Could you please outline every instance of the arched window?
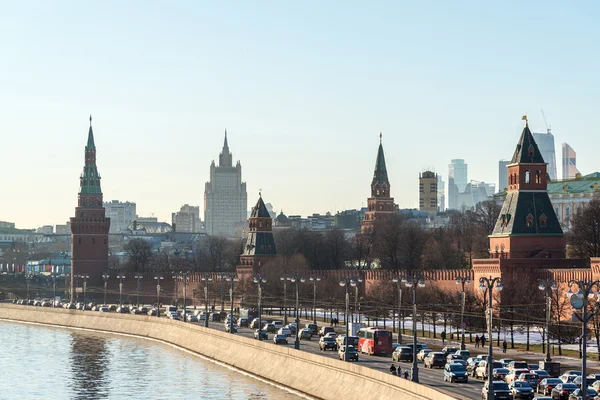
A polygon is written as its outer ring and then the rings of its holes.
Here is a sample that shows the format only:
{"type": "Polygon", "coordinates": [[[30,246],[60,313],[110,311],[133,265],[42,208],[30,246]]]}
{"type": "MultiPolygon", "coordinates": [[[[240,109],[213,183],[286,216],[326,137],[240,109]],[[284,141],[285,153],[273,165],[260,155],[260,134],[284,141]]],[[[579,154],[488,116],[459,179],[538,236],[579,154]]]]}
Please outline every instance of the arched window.
{"type": "Polygon", "coordinates": [[[536,171],[535,183],[537,184],[541,184],[541,171],[539,170],[536,171]]]}
{"type": "Polygon", "coordinates": [[[526,170],[525,173],[525,183],[528,184],[530,183],[530,174],[529,170],[526,170]]]}

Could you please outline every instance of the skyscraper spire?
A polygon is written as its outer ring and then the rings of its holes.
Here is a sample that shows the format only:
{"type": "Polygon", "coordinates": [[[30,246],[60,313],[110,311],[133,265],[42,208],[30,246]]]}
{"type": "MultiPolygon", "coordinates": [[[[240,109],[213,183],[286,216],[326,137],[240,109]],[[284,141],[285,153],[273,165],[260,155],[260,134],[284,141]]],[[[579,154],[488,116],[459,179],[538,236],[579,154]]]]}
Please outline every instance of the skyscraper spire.
{"type": "Polygon", "coordinates": [[[224,145],[223,148],[228,150],[227,132],[227,129],[225,129],[224,145]]]}
{"type": "Polygon", "coordinates": [[[229,150],[227,136],[227,131],[225,128],[225,134],[223,148],[221,153],[219,157],[219,166],[222,167],[231,167],[232,165],[232,155],[230,151],[229,150]]]}

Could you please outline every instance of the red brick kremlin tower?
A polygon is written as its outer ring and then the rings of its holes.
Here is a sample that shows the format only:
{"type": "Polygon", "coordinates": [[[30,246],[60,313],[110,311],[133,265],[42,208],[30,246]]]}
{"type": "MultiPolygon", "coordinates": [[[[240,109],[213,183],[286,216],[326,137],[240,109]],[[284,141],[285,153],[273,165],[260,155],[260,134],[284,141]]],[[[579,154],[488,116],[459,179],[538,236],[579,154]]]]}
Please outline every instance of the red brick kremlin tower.
{"type": "MultiPolygon", "coordinates": [[[[108,271],[108,235],[110,224],[110,218],[106,218],[100,182],[101,178],[97,170],[96,161],[96,150],[91,123],[93,118],[90,115],[90,125],[87,144],[85,148],[85,164],[83,172],[80,178],[80,188],[78,196],[78,205],[75,211],[75,216],[70,218],[72,237],[71,249],[72,253],[71,294],[74,292],[75,275],[89,275],[88,284],[88,292],[90,292],[89,287],[99,287],[103,281],[101,274],[108,271]]],[[[79,280],[80,287],[83,281],[79,280]]]]}
{"type": "Polygon", "coordinates": [[[272,219],[266,207],[261,195],[256,204],[252,209],[250,218],[248,220],[248,234],[243,254],[240,257],[240,264],[237,268],[238,276],[246,278],[250,278],[256,273],[260,273],[263,265],[270,261],[277,254],[275,243],[272,232],[272,219]]]}
{"type": "Polygon", "coordinates": [[[365,214],[364,219],[361,223],[361,233],[370,233],[375,231],[377,227],[393,218],[397,211],[394,200],[390,195],[390,186],[387,171],[382,143],[382,135],[380,132],[380,143],[376,160],[374,174],[371,185],[371,197],[368,198],[368,210],[365,214]]]}

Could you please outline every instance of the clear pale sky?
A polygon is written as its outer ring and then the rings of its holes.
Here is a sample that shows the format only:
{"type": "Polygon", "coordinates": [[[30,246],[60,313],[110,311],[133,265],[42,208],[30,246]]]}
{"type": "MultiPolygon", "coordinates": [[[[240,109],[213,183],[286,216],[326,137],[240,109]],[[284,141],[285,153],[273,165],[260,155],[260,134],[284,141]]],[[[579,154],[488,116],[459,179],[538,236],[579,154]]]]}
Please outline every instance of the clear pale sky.
{"type": "Polygon", "coordinates": [[[16,222],[21,229],[65,222],[74,214],[89,122],[92,114],[104,200],[136,201],[139,216],[155,215],[170,223],[170,215],[185,203],[203,206],[204,183],[209,179],[209,164],[220,152],[226,127],[234,160],[241,160],[251,208],[261,187],[264,199],[289,215],[358,208],[366,204],[381,130],[393,195],[400,207],[418,207],[418,173],[429,167],[446,177],[451,158],[464,158],[469,165],[469,179],[498,182],[497,160],[510,158],[523,126],[521,116],[528,113],[533,131],[545,130],[540,108],[544,110],[555,137],[559,159],[561,142],[568,142],[577,152],[577,165],[583,174],[600,170],[597,153],[600,143],[598,114],[600,89],[600,8],[597,2],[520,1],[495,3],[486,1],[292,2],[40,1],[4,2],[0,14],[0,144],[2,159],[0,178],[0,220],[16,222]]]}

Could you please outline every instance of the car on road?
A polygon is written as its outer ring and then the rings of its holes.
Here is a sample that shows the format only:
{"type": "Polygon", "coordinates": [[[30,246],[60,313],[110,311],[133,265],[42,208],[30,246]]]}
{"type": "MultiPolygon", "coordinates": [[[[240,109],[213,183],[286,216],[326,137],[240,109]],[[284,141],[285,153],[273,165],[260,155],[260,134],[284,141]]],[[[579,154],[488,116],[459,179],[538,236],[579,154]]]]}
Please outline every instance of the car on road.
{"type": "Polygon", "coordinates": [[[287,325],[284,327],[290,330],[292,335],[295,335],[297,331],[297,327],[295,323],[292,323],[287,325]]]}
{"type": "Polygon", "coordinates": [[[334,332],[330,332],[326,334],[325,333],[324,337],[330,337],[335,339],[337,338],[337,334],[334,332]]]}
{"type": "Polygon", "coordinates": [[[307,328],[311,329],[313,335],[318,335],[319,329],[317,324],[312,323],[308,323],[304,326],[307,328]]]}
{"type": "Polygon", "coordinates": [[[349,336],[349,340],[346,340],[346,335],[343,334],[341,335],[336,336],[336,341],[338,349],[338,351],[341,346],[348,344],[346,345],[354,346],[356,350],[358,346],[359,338],[356,336],[349,336]]]}
{"type": "Polygon", "coordinates": [[[337,350],[337,346],[334,338],[330,337],[322,337],[319,341],[319,346],[320,350],[324,351],[328,349],[335,350],[337,350]]]}
{"type": "MultiPolygon", "coordinates": [[[[268,333],[265,331],[261,329],[260,331],[261,339],[266,340],[268,340],[268,333]]],[[[259,331],[257,328],[254,332],[254,338],[257,339],[259,338],[259,331]]]]}
{"type": "Polygon", "coordinates": [[[511,372],[516,369],[525,369],[529,370],[529,367],[527,362],[525,361],[517,361],[513,360],[506,366],[511,372]]]}
{"type": "Polygon", "coordinates": [[[221,314],[219,313],[210,313],[209,316],[209,322],[221,322],[222,320],[221,314]]]}
{"type": "Polygon", "coordinates": [[[440,350],[446,354],[446,356],[450,354],[456,353],[457,350],[459,350],[455,347],[451,346],[447,346],[440,350]]]}
{"type": "Polygon", "coordinates": [[[559,378],[563,383],[568,383],[572,382],[579,376],[581,376],[581,373],[578,371],[566,371],[566,372],[562,374],[559,378]],[[575,372],[577,373],[572,373],[575,372]]]}
{"type": "MultiPolygon", "coordinates": [[[[475,374],[474,377],[478,379],[482,379],[486,380],[488,377],[488,371],[489,367],[487,361],[483,360],[481,361],[480,361],[478,366],[475,370],[475,374]]],[[[502,364],[501,363],[497,361],[493,361],[492,364],[492,372],[493,374],[493,369],[498,368],[502,368],[502,364]]],[[[505,377],[505,382],[509,383],[506,379],[505,377]]]]}
{"type": "MultiPolygon", "coordinates": [[[[250,322],[249,328],[254,329],[258,329],[259,327],[259,320],[257,317],[250,322]]],[[[262,320],[261,323],[263,323],[266,321],[262,320]]]]}
{"type": "Polygon", "coordinates": [[[552,389],[551,394],[551,398],[554,400],[568,400],[570,394],[578,389],[577,385],[570,383],[559,383],[552,389]]]}
{"type": "MultiPolygon", "coordinates": [[[[582,400],[582,391],[579,387],[569,395],[568,400],[582,400]]],[[[587,390],[587,394],[586,399],[596,399],[598,394],[598,393],[595,389],[588,387],[587,390]]]]}
{"type": "MultiPolygon", "coordinates": [[[[573,379],[572,383],[576,384],[579,387],[581,387],[582,379],[583,379],[582,376],[579,376],[574,379],[573,379]]],[[[586,377],[586,381],[587,385],[585,386],[590,386],[597,380],[593,377],[588,377],[590,376],[586,377]]]]}
{"type": "Polygon", "coordinates": [[[446,354],[443,352],[431,352],[425,357],[424,362],[424,367],[432,369],[433,367],[437,367],[442,368],[445,366],[446,362],[446,354]]]}
{"type": "Polygon", "coordinates": [[[511,370],[509,369],[511,371],[505,378],[506,383],[512,383],[512,382],[517,380],[520,375],[524,373],[528,373],[530,371],[527,369],[515,369],[511,370]]]}
{"type": "Polygon", "coordinates": [[[461,364],[457,363],[447,363],[444,368],[444,382],[449,381],[450,383],[459,382],[468,382],[468,378],[465,367],[461,364]]]}
{"type": "Polygon", "coordinates": [[[186,320],[189,322],[199,322],[198,320],[198,316],[188,314],[186,320]]]}
{"type": "MultiPolygon", "coordinates": [[[[492,384],[493,385],[494,397],[495,400],[513,400],[512,393],[509,387],[505,382],[499,381],[493,381],[492,384]]],[[[488,393],[489,383],[490,382],[486,381],[482,389],[482,400],[488,400],[488,393]]]]}
{"type": "Polygon", "coordinates": [[[289,328],[285,327],[283,327],[279,329],[277,333],[280,334],[285,335],[287,337],[292,336],[292,332],[289,328]]]}
{"type": "Polygon", "coordinates": [[[535,395],[533,387],[526,381],[515,381],[509,385],[513,398],[514,399],[533,399],[535,395]]]}
{"type": "Polygon", "coordinates": [[[240,317],[237,323],[238,327],[247,327],[249,326],[249,322],[248,318],[244,317],[240,317]]]}
{"type": "Polygon", "coordinates": [[[225,332],[230,333],[233,327],[233,333],[237,333],[238,332],[237,327],[235,324],[231,325],[232,324],[226,324],[225,327],[225,332]]]}
{"type": "Polygon", "coordinates": [[[397,347],[392,354],[392,360],[397,362],[400,361],[412,361],[413,359],[413,353],[412,348],[405,346],[400,346],[402,347],[397,347]]]}
{"type": "Polygon", "coordinates": [[[299,339],[302,340],[311,340],[312,338],[313,333],[311,329],[309,328],[303,328],[299,333],[299,339]]]}
{"type": "Polygon", "coordinates": [[[277,330],[277,329],[274,324],[270,323],[268,323],[264,325],[262,329],[269,333],[271,333],[276,334],[277,330]]]}
{"type": "Polygon", "coordinates": [[[538,374],[538,381],[539,383],[542,379],[549,378],[550,378],[550,374],[546,371],[541,369],[537,369],[533,370],[530,370],[530,372],[535,373],[537,376],[538,374]]]}
{"type": "Polygon", "coordinates": [[[119,313],[129,313],[129,310],[127,306],[121,306],[117,308],[116,312],[119,313]]]}
{"type": "Polygon", "coordinates": [[[110,311],[109,307],[105,306],[100,306],[99,309],[100,312],[110,312],[110,311]]]}
{"type": "Polygon", "coordinates": [[[468,350],[458,350],[454,353],[459,356],[460,356],[460,358],[466,361],[470,358],[470,351],[468,350]]]}
{"type": "Polygon", "coordinates": [[[147,314],[150,316],[157,316],[158,312],[159,311],[155,308],[153,308],[149,310],[147,314]]]}
{"type": "Polygon", "coordinates": [[[282,334],[276,334],[275,336],[274,334],[273,340],[274,344],[288,344],[287,336],[282,334]]]}
{"type": "Polygon", "coordinates": [[[503,358],[499,360],[498,361],[504,364],[504,368],[508,368],[508,366],[510,363],[510,362],[514,361],[514,359],[508,358],[503,358]]]}
{"type": "Polygon", "coordinates": [[[455,360],[462,360],[462,357],[459,357],[461,356],[454,353],[451,354],[448,354],[446,358],[446,362],[449,363],[453,362],[455,360]]]}
{"type": "Polygon", "coordinates": [[[270,322],[275,326],[277,330],[283,327],[283,321],[279,320],[274,320],[270,322]]]}
{"type": "Polygon", "coordinates": [[[433,351],[430,349],[422,349],[422,350],[418,352],[417,357],[417,361],[424,361],[424,359],[426,356],[428,354],[433,351]]]}
{"type": "Polygon", "coordinates": [[[600,380],[596,380],[592,385],[589,386],[593,388],[597,391],[600,391],[600,380]]]}
{"type": "Polygon", "coordinates": [[[521,373],[515,381],[515,382],[520,381],[525,381],[529,383],[534,389],[537,388],[538,382],[539,384],[539,378],[537,374],[529,372],[525,373],[521,373]]]}
{"type": "Polygon", "coordinates": [[[492,371],[492,376],[494,380],[499,380],[504,381],[506,376],[509,374],[509,370],[506,368],[494,368],[492,371]]]}
{"type": "Polygon", "coordinates": [[[551,392],[554,387],[558,384],[562,383],[562,381],[558,378],[545,378],[541,380],[536,389],[536,392],[542,394],[546,395],[550,395],[551,392]]]}
{"type": "Polygon", "coordinates": [[[335,333],[335,331],[334,327],[330,326],[324,326],[319,330],[318,334],[320,337],[324,336],[328,333],[335,333]]]}
{"type": "Polygon", "coordinates": [[[359,356],[358,352],[355,347],[351,345],[347,346],[346,347],[345,345],[340,347],[338,351],[338,355],[340,360],[344,360],[345,354],[347,351],[347,356],[349,361],[353,360],[357,361],[359,360],[359,356]]]}

